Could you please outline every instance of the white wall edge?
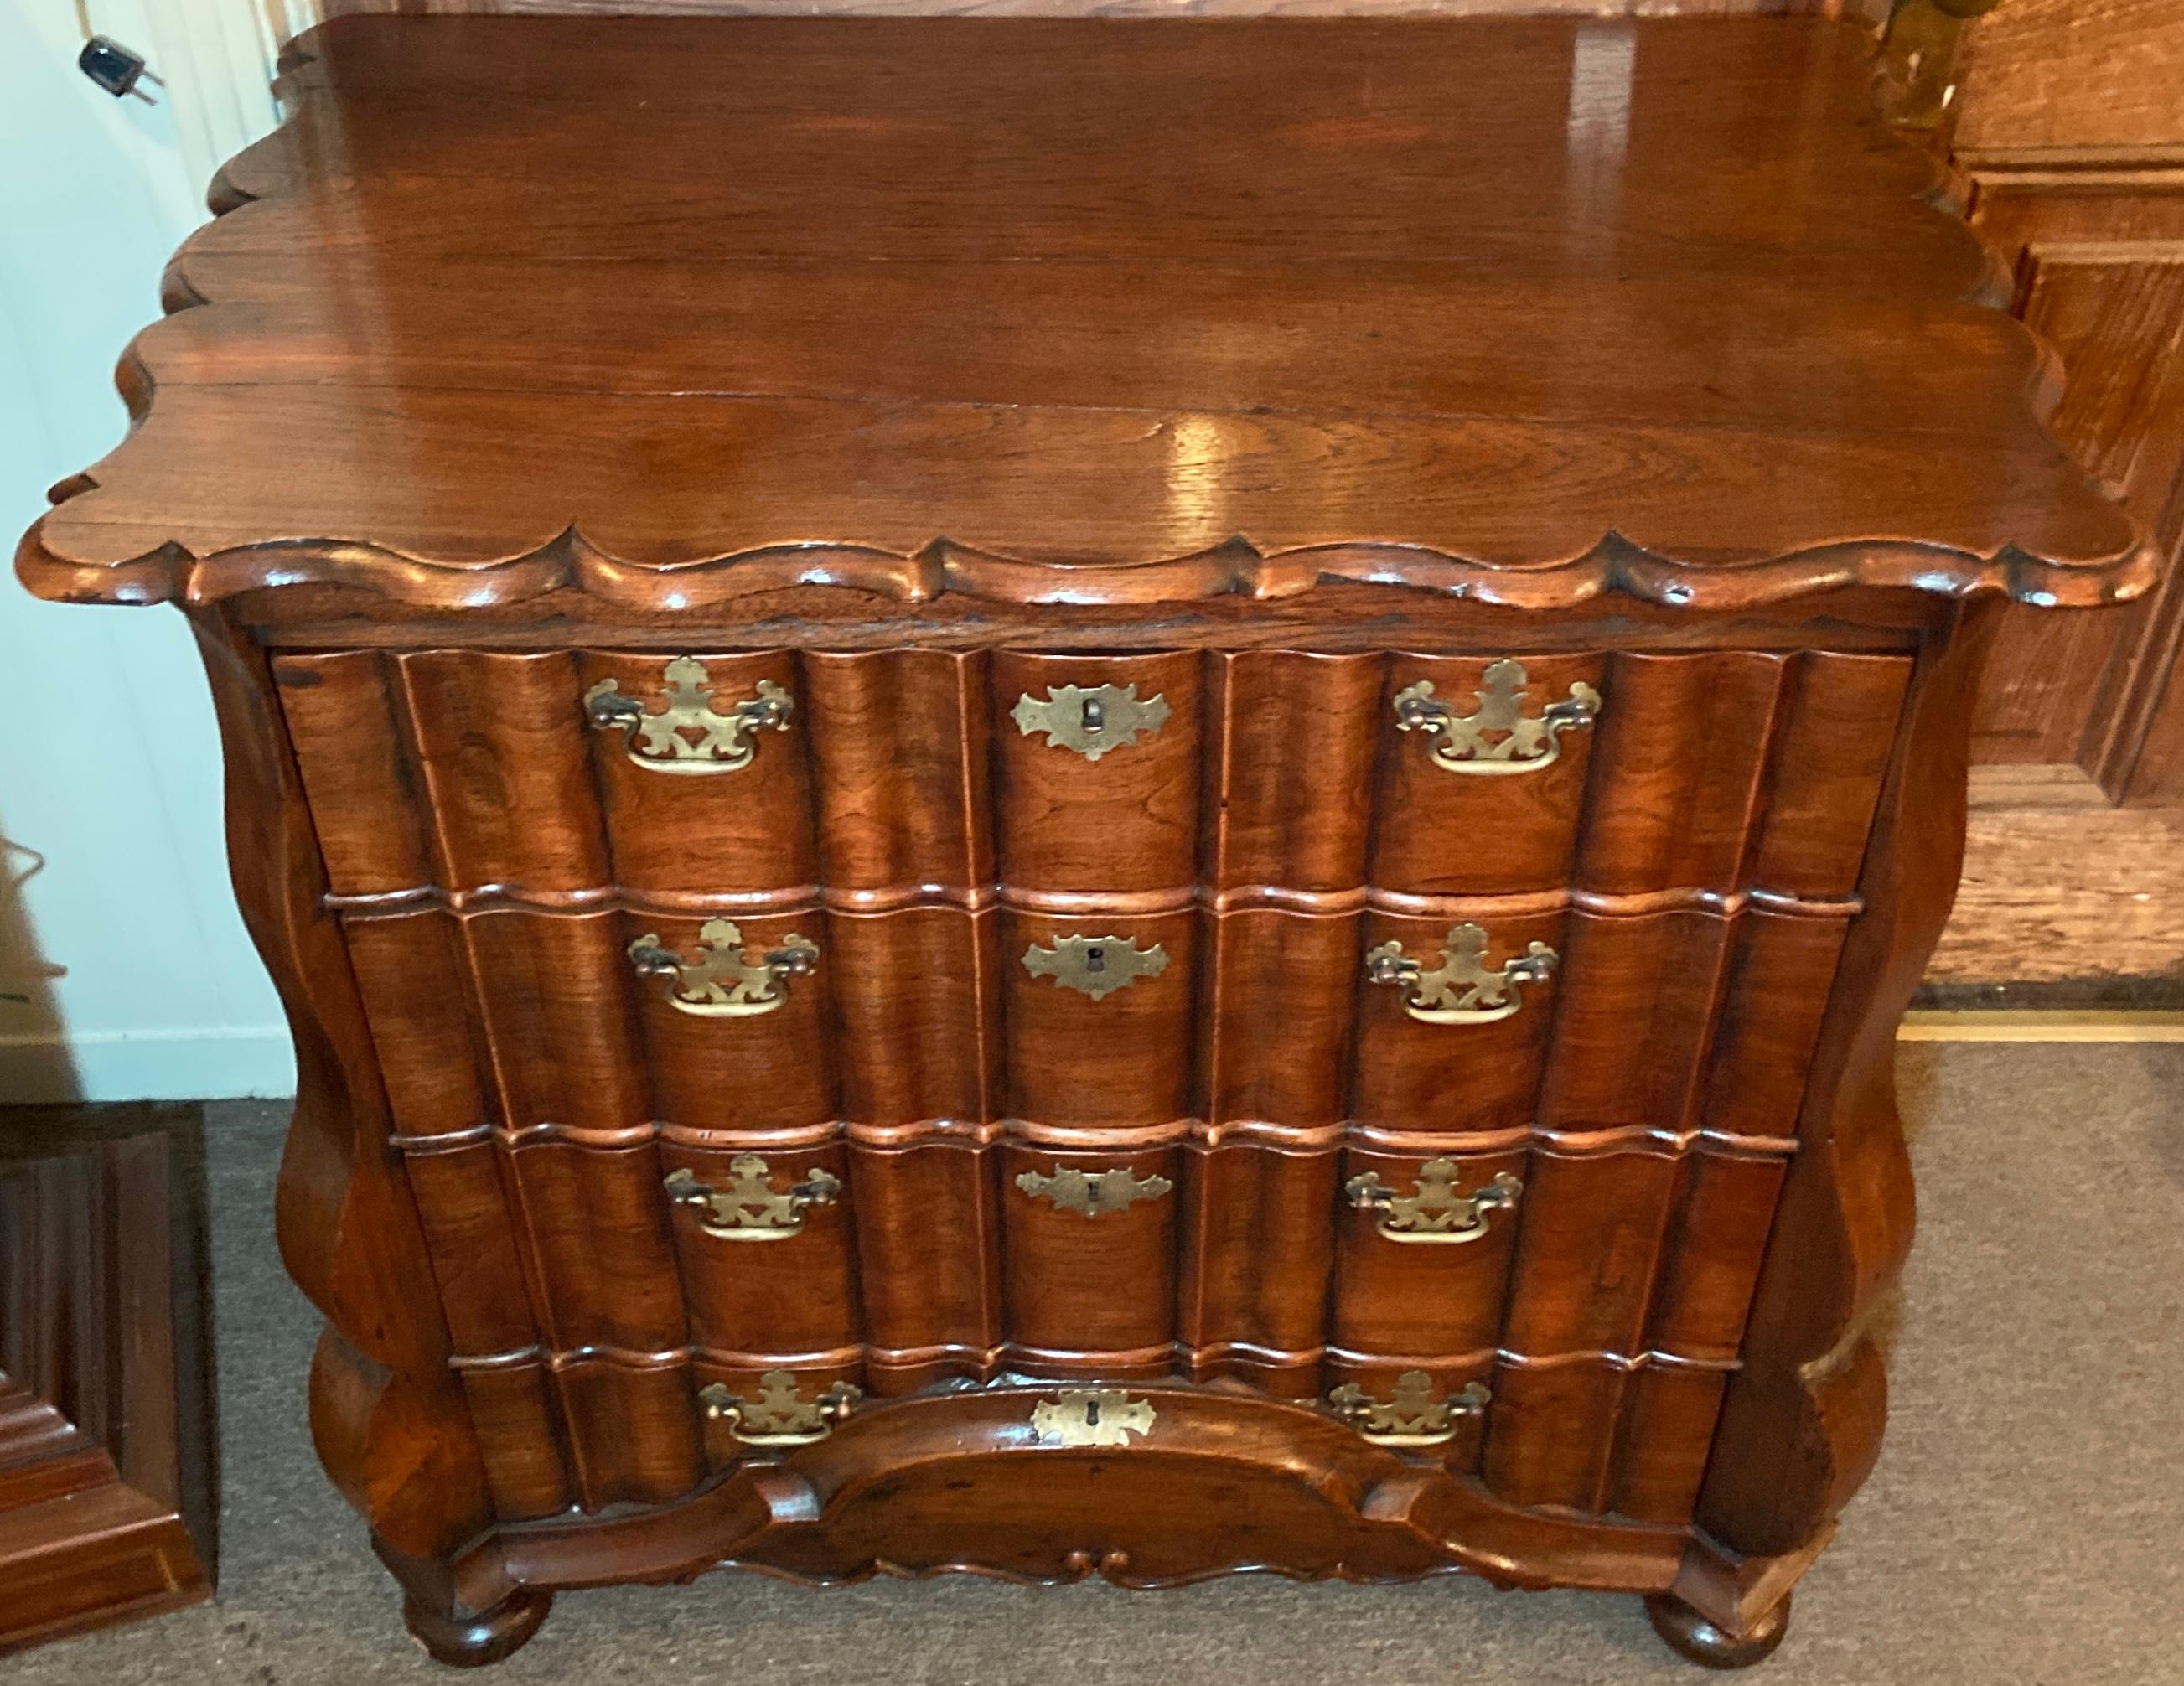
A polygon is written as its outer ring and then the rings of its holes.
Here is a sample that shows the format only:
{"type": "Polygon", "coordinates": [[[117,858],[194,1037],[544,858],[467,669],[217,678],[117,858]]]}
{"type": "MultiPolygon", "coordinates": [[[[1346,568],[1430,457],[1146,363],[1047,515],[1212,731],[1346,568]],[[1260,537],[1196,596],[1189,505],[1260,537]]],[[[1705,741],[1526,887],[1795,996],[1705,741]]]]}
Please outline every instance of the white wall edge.
{"type": "Polygon", "coordinates": [[[31,1105],[74,1101],[183,1100],[284,1097],[293,1094],[296,1082],[292,1044],[286,1026],[272,1026],[102,1032],[65,1038],[44,1033],[0,1037],[0,1099],[31,1105]]]}

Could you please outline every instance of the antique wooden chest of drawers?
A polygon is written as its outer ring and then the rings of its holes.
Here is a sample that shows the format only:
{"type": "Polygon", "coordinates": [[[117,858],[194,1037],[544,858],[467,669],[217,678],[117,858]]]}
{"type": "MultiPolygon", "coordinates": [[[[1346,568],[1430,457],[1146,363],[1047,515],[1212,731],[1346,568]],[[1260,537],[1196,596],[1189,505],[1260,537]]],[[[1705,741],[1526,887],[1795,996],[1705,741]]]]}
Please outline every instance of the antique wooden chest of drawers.
{"type": "Polygon", "coordinates": [[[1439,1572],[1643,1593],[1673,1643],[1715,1662],[1757,1658],[1878,1446],[1884,1388],[1869,1322],[1908,1243],[1912,1200],[1892,1095],[1891,1038],[1953,888],[1969,693],[1992,604],[2095,605],[2146,586],[2142,544],[2042,431],[2053,374],[1927,163],[1866,115],[1867,40],[1828,24],[678,22],[370,19],[307,36],[288,64],[289,125],[231,165],[121,378],[138,426],[25,541],[22,577],[51,597],[184,604],[200,632],[228,743],[237,887],[294,1021],[302,1084],[280,1195],[285,1255],[328,1320],[311,1383],[316,1439],[441,1658],[489,1661],[529,1636],[556,1588],[755,1566],[816,1580],[946,1568],[1156,1586],[1237,1568],[1373,1579],[1439,1572]]]}

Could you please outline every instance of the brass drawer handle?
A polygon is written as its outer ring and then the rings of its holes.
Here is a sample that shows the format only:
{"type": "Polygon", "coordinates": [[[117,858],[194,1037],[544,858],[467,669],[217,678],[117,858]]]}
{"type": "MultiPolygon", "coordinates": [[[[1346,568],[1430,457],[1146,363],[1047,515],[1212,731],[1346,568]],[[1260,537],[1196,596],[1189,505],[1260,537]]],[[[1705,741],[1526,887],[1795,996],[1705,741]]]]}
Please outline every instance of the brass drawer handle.
{"type": "Polygon", "coordinates": [[[1437,1401],[1432,1396],[1433,1383],[1426,1372],[1413,1370],[1398,1375],[1390,1399],[1383,1401],[1368,1395],[1355,1382],[1337,1387],[1327,1396],[1334,1412],[1370,1443],[1395,1446],[1422,1446],[1442,1444],[1455,1438],[1464,1420],[1481,1416],[1492,1395],[1479,1382],[1469,1383],[1454,1396],[1437,1401]]]}
{"type": "Polygon", "coordinates": [[[707,1235],[725,1240],[766,1242],[788,1238],[803,1231],[805,1210],[811,1206],[833,1205],[841,1188],[840,1181],[822,1167],[814,1167],[805,1177],[783,1194],[772,1189],[767,1162],[757,1155],[744,1154],[731,1160],[732,1182],[723,1190],[703,1182],[686,1166],[667,1175],[662,1184],[674,1204],[705,1209],[709,1215],[699,1226],[707,1235]]]}
{"type": "Polygon", "coordinates": [[[789,934],[778,949],[759,953],[743,948],[739,928],[731,921],[717,919],[707,921],[699,931],[700,959],[692,963],[662,946],[656,933],[646,933],[630,944],[627,951],[638,975],[671,979],[666,999],[677,1010],[700,1016],[749,1016],[776,1010],[786,999],[784,979],[812,972],[819,955],[818,946],[800,935],[789,934]]]}
{"type": "Polygon", "coordinates": [[[1050,949],[1029,945],[1022,959],[1025,969],[1034,977],[1050,977],[1058,986],[1080,991],[1097,1001],[1143,977],[1156,977],[1164,971],[1170,958],[1159,943],[1141,952],[1134,940],[1114,936],[1095,937],[1073,935],[1056,938],[1050,949]]]}
{"type": "Polygon", "coordinates": [[[1566,699],[1548,704],[1536,717],[1520,713],[1529,676],[1521,662],[1504,658],[1485,668],[1475,713],[1456,715],[1446,704],[1435,699],[1433,682],[1423,679],[1398,693],[1392,700],[1398,730],[1429,732],[1432,760],[1440,768],[1464,775],[1499,776],[1539,771],[1558,760],[1563,732],[1591,726],[1602,707],[1599,693],[1584,681],[1572,682],[1566,699]]]}
{"type": "Polygon", "coordinates": [[[1065,1447],[1126,1447],[1128,1434],[1150,1435],[1156,1413],[1150,1399],[1130,1399],[1123,1390],[1109,1388],[1061,1388],[1051,1400],[1043,1400],[1035,1406],[1029,1419],[1042,1444],[1065,1447]]]}
{"type": "Polygon", "coordinates": [[[627,759],[639,766],[669,774],[708,774],[735,771],[750,764],[757,749],[749,735],[760,730],[786,731],[794,702],[783,687],[771,680],[760,680],[756,697],[737,701],[724,713],[716,710],[708,670],[699,659],[684,655],[666,663],[662,673],[665,708],[649,712],[640,700],[622,692],[616,679],[602,679],[583,695],[587,716],[594,729],[622,731],[627,759]]]}
{"type": "Polygon", "coordinates": [[[741,1443],[761,1446],[805,1445],[826,1438],[836,1425],[846,1419],[862,1396],[861,1388],[844,1381],[833,1383],[811,1402],[800,1397],[798,1379],[793,1373],[777,1369],[762,1375],[756,1397],[748,1400],[733,1393],[724,1383],[708,1384],[698,1395],[709,1420],[726,1422],[733,1437],[741,1443]]]}
{"type": "Polygon", "coordinates": [[[1136,1201],[1157,1199],[1172,1191],[1173,1183],[1159,1175],[1140,1179],[1124,1166],[1090,1173],[1060,1166],[1051,1176],[1028,1170],[1017,1176],[1016,1183],[1029,1197],[1050,1199],[1057,1210],[1096,1216],[1125,1210],[1136,1201]]]}
{"type": "Polygon", "coordinates": [[[1108,752],[1130,745],[1141,735],[1149,737],[1157,732],[1168,717],[1170,708],[1161,693],[1140,702],[1135,683],[1122,687],[1105,684],[1089,688],[1069,685],[1050,686],[1044,700],[1022,693],[1011,711],[1022,735],[1045,732],[1049,746],[1072,750],[1095,762],[1108,752]]]}
{"type": "Polygon", "coordinates": [[[1421,1166],[1413,1194],[1399,1196],[1372,1171],[1351,1177],[1344,1187],[1354,1208],[1377,1212],[1376,1233],[1396,1243],[1458,1244],[1476,1241],[1487,1233],[1491,1210],[1515,1207],[1524,1186],[1519,1179],[1507,1171],[1497,1173],[1490,1182],[1468,1196],[1458,1196],[1453,1188],[1459,1168],[1449,1159],[1437,1158],[1421,1166]]]}
{"type": "Polygon", "coordinates": [[[1371,949],[1366,956],[1366,972],[1369,983],[1402,987],[1404,1010],[1411,1017],[1430,1023],[1488,1023],[1511,1017],[1524,1004],[1516,985],[1543,981],[1552,974],[1559,959],[1553,949],[1537,941],[1529,943],[1527,954],[1490,971],[1482,964],[1488,945],[1488,934],[1478,924],[1465,922],[1451,928],[1440,966],[1429,970],[1404,953],[1400,942],[1390,941],[1371,949]]]}

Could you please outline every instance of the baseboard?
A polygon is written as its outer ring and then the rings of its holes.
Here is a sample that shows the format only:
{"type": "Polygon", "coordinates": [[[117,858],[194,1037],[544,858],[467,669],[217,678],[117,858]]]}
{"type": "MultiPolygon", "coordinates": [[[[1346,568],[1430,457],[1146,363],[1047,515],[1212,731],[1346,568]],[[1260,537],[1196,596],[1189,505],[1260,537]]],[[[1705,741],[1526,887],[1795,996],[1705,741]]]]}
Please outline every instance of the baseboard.
{"type": "Polygon", "coordinates": [[[2184,1043],[2184,1012],[2116,1010],[1912,1010],[1898,1030],[1900,1041],[2011,1043],[2184,1043]]]}
{"type": "Polygon", "coordinates": [[[63,1038],[46,1032],[0,1038],[0,1100],[27,1104],[280,1097],[294,1093],[296,1081],[292,1045],[285,1026],[94,1033],[63,1038]]]}

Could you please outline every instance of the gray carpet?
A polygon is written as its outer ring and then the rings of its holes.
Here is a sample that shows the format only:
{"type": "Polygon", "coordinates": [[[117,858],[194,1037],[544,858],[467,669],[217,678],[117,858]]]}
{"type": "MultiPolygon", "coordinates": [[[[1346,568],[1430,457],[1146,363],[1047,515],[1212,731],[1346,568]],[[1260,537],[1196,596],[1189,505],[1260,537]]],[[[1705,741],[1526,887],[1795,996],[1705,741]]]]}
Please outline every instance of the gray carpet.
{"type": "MultiPolygon", "coordinates": [[[[2176,1686],[2184,1676],[2184,1047],[1919,1045],[1903,1050],[1903,1087],[1922,1188],[1922,1226],[1898,1326],[1892,1429],[1881,1466],[1799,1592],[1789,1641],[1754,1678],[1773,1685],[2176,1686]]],[[[814,1593],[750,1577],[712,1577],[690,1588],[566,1594],[535,1641],[491,1678],[507,1682],[885,1682],[996,1686],[1062,1679],[1078,1686],[1158,1686],[1182,1679],[1362,1686],[1699,1681],[1708,1677],[1668,1655],[1633,1598],[1502,1594],[1468,1579],[1389,1589],[1300,1586],[1259,1576],[1157,1594],[1094,1587],[1033,1590],[961,1578],[814,1593]]],[[[389,1583],[312,1460],[302,1395],[315,1318],[279,1271],[269,1205],[281,1108],[230,1103],[208,1121],[226,1486],[223,1584],[218,1601],[153,1622],[55,1645],[0,1667],[11,1686],[231,1682],[270,1686],[454,1679],[407,1645],[389,1583]]]]}

